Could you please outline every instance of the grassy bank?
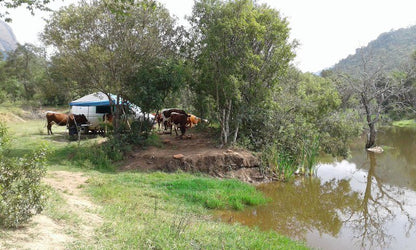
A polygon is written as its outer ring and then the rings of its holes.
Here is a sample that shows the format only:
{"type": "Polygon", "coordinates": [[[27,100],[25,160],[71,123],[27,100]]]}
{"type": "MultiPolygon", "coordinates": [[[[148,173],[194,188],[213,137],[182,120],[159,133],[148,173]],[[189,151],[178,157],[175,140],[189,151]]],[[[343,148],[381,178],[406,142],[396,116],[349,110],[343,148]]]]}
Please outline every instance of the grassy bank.
{"type": "MultiPolygon", "coordinates": [[[[234,207],[236,203],[243,203],[239,206],[264,202],[259,193],[252,187],[242,183],[228,180],[224,181],[182,173],[170,174],[157,172],[159,173],[122,173],[114,175],[95,175],[90,184],[89,191],[98,203],[105,205],[101,215],[108,221],[98,231],[100,241],[90,246],[114,249],[129,247],[127,248],[186,249],[262,249],[279,248],[286,249],[303,248],[301,245],[273,232],[265,232],[238,225],[231,225],[212,219],[207,208],[213,204],[223,203],[223,208],[228,208],[234,207]]],[[[87,241],[80,244],[88,244],[87,241]]]]}
{"type": "Polygon", "coordinates": [[[416,121],[415,119],[411,119],[409,120],[405,120],[397,121],[393,122],[393,126],[402,127],[416,128],[416,121]]]}
{"type": "Polygon", "coordinates": [[[64,127],[53,127],[54,135],[50,136],[46,134],[45,122],[41,120],[31,120],[23,122],[8,122],[10,133],[14,138],[11,156],[21,156],[30,152],[42,144],[49,148],[48,164],[50,170],[65,170],[82,172],[89,177],[88,183],[84,188],[87,193],[100,208],[98,212],[105,222],[96,229],[93,238],[85,239],[77,236],[77,232],[72,232],[78,223],[71,214],[67,213],[57,192],[51,191],[53,195],[44,214],[62,224],[73,224],[71,234],[77,239],[68,248],[96,249],[146,249],[150,248],[165,249],[225,249],[301,249],[306,248],[301,244],[293,241],[274,232],[264,232],[236,224],[232,225],[219,221],[211,216],[212,209],[243,209],[247,206],[254,206],[267,202],[264,196],[252,186],[235,180],[220,180],[201,175],[193,175],[185,173],[166,173],[156,172],[148,173],[130,172],[118,173],[111,170],[112,162],[98,149],[104,138],[99,137],[86,139],[79,142],[69,141],[64,127]]]}

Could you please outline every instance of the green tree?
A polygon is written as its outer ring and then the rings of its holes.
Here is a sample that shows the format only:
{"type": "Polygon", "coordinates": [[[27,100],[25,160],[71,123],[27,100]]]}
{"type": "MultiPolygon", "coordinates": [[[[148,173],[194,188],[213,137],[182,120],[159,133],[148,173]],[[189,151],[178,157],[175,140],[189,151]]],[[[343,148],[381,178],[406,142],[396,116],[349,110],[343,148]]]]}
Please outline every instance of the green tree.
{"type": "Polygon", "coordinates": [[[167,97],[178,92],[181,87],[184,87],[190,73],[188,72],[189,68],[181,60],[173,59],[170,60],[160,59],[142,66],[130,80],[129,86],[131,90],[128,95],[129,99],[141,107],[142,111],[148,113],[154,110],[160,110],[166,102],[167,97]]]}
{"type": "Polygon", "coordinates": [[[47,105],[66,105],[77,96],[81,96],[86,94],[85,90],[78,87],[77,83],[71,79],[67,72],[68,65],[66,65],[66,59],[58,56],[52,56],[48,62],[48,64],[45,68],[45,72],[39,79],[37,85],[37,92],[36,97],[42,104],[47,105]]]}
{"type": "Polygon", "coordinates": [[[68,77],[76,82],[82,89],[106,92],[111,102],[110,93],[117,95],[116,109],[114,123],[116,131],[119,126],[119,120],[122,110],[119,105],[121,98],[129,99],[133,89],[129,86],[131,78],[145,66],[153,63],[155,59],[161,60],[168,57],[176,51],[178,34],[174,26],[174,22],[166,9],[156,2],[150,1],[94,1],[90,4],[82,2],[77,6],[71,5],[53,14],[52,18],[48,21],[43,34],[43,39],[46,44],[54,46],[68,77]]]}
{"type": "Polygon", "coordinates": [[[334,83],[331,79],[324,78],[308,73],[302,73],[297,69],[292,67],[286,76],[282,78],[278,91],[274,92],[273,97],[273,105],[268,114],[268,119],[264,121],[263,129],[257,132],[253,129],[253,133],[252,138],[265,138],[257,142],[258,145],[271,145],[278,148],[279,154],[287,154],[294,159],[297,164],[301,164],[303,151],[311,146],[314,141],[318,140],[317,146],[319,150],[336,155],[340,155],[346,157],[348,154],[348,144],[351,138],[359,134],[360,130],[359,116],[351,110],[341,108],[341,99],[334,83]]]}
{"type": "MultiPolygon", "coordinates": [[[[284,73],[294,56],[293,49],[295,44],[289,42],[289,30],[287,20],[282,18],[279,12],[264,5],[259,5],[250,0],[232,1],[216,1],[203,0],[196,1],[190,21],[192,26],[192,38],[190,42],[191,50],[189,54],[194,60],[198,79],[192,88],[201,96],[208,96],[208,99],[198,99],[204,101],[214,100],[215,119],[220,123],[222,144],[235,143],[238,137],[240,129],[251,125],[252,118],[247,116],[248,110],[257,108],[266,109],[272,92],[280,76],[284,73]]],[[[196,107],[205,106],[200,104],[196,107]]]]}
{"type": "Polygon", "coordinates": [[[14,99],[22,98],[26,100],[32,100],[37,92],[37,86],[45,73],[46,67],[46,62],[44,50],[31,44],[23,44],[25,45],[20,45],[13,51],[9,53],[7,58],[3,67],[4,76],[0,80],[2,83],[0,87],[14,99]]]}

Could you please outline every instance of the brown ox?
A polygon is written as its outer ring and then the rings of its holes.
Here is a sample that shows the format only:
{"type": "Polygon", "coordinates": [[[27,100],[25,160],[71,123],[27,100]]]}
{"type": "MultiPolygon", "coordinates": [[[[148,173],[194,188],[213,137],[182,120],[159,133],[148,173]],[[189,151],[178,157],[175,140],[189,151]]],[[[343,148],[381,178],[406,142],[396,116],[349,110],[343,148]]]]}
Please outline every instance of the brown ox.
{"type": "MultiPolygon", "coordinates": [[[[170,121],[173,126],[173,124],[176,125],[181,131],[181,135],[180,137],[182,138],[186,131],[186,125],[188,121],[188,117],[190,117],[186,114],[184,114],[173,112],[170,115],[170,121]]],[[[178,135],[177,132],[176,128],[175,131],[176,135],[178,135]]],[[[172,125],[171,127],[171,134],[172,132],[172,125]]]]}
{"type": "Polygon", "coordinates": [[[53,124],[55,124],[59,126],[67,126],[69,127],[75,125],[86,124],[89,122],[88,121],[84,114],[78,115],[58,113],[51,112],[47,112],[46,115],[48,136],[49,134],[53,135],[51,128],[53,124]]]}
{"type": "Polygon", "coordinates": [[[171,114],[174,113],[186,115],[187,118],[188,114],[183,110],[175,108],[170,108],[172,109],[164,109],[161,111],[162,119],[164,127],[164,130],[167,130],[167,126],[169,125],[170,121],[171,114]]]}

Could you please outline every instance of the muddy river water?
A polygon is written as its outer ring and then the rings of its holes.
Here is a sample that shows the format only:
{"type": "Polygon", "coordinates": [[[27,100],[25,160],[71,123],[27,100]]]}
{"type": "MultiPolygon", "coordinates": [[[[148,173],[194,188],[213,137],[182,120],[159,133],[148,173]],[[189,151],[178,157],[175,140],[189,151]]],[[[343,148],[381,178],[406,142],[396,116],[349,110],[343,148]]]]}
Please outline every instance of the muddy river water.
{"type": "Polygon", "coordinates": [[[299,178],[290,183],[275,183],[262,185],[257,188],[264,192],[271,200],[268,204],[240,212],[222,212],[220,216],[223,220],[237,222],[251,226],[256,226],[263,230],[274,230],[279,233],[304,242],[312,248],[329,249],[416,249],[416,129],[386,128],[379,131],[378,145],[383,145],[385,152],[381,154],[368,153],[363,149],[364,143],[358,141],[352,149],[352,156],[346,160],[334,160],[328,163],[320,163],[317,168],[317,178],[299,178]]]}

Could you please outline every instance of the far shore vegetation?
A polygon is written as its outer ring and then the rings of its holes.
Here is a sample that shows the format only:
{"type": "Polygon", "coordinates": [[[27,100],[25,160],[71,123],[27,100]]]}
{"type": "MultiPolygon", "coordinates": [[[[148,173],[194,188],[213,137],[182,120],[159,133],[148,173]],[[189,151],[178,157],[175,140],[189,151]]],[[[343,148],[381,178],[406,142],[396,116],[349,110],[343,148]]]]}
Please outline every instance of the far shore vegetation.
{"type": "Polygon", "coordinates": [[[398,121],[393,122],[393,126],[402,127],[416,128],[416,119],[412,119],[408,120],[404,120],[398,121]]]}

